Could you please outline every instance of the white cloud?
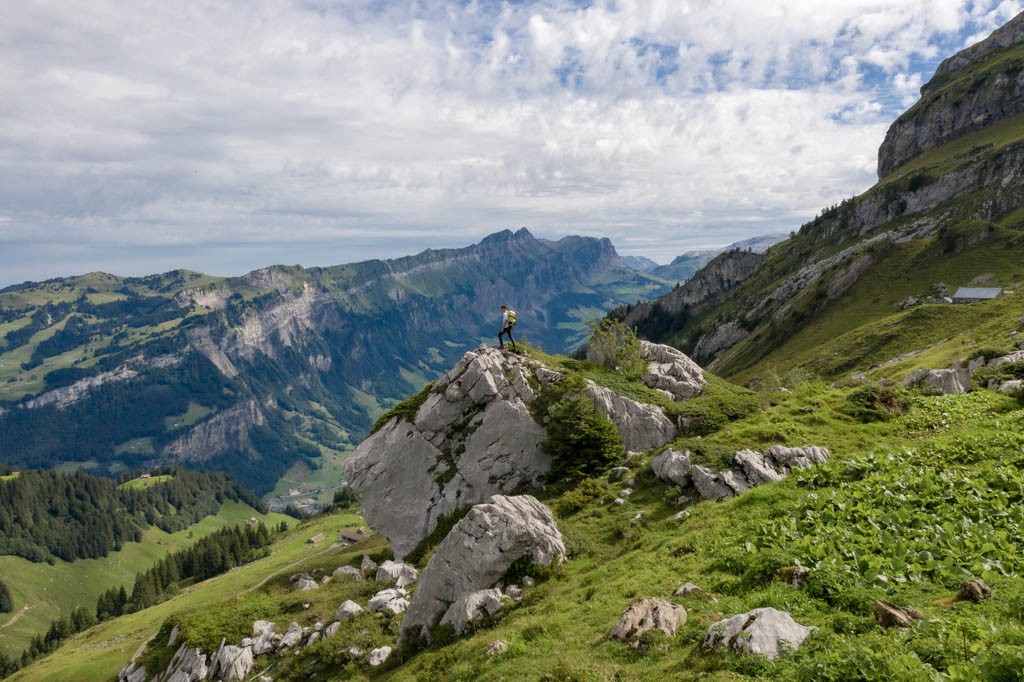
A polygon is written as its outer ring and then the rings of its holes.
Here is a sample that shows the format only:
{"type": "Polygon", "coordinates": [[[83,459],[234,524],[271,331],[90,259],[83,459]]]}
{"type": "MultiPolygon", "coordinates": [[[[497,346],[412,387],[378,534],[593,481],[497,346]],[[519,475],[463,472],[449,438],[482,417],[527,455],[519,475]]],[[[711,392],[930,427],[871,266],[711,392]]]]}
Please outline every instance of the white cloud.
{"type": "Polygon", "coordinates": [[[504,227],[530,226],[542,234],[584,233],[611,237],[621,248],[667,259],[694,243],[726,242],[760,232],[792,229],[824,207],[871,185],[876,151],[888,123],[908,105],[939,60],[961,46],[968,35],[983,35],[1018,12],[1021,2],[949,0],[734,0],[716,3],[661,0],[579,3],[561,0],[526,2],[303,2],[252,0],[243,3],[57,2],[34,0],[9,11],[0,27],[0,204],[0,285],[22,278],[131,265],[112,259],[116,245],[149,250],[136,267],[154,268],[157,246],[169,249],[163,268],[187,266],[225,272],[202,253],[224,255],[223,244],[252,245],[253,262],[229,261],[247,269],[275,260],[273,248],[309,264],[327,264],[323,243],[354,244],[343,257],[396,256],[427,245],[459,246],[504,227]]]}

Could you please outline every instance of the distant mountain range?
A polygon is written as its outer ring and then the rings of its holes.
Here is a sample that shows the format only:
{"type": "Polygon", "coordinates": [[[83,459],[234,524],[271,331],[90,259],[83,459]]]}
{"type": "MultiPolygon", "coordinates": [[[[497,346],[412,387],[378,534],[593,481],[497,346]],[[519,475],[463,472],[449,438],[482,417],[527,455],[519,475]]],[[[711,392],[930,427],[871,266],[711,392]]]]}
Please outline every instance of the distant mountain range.
{"type": "Polygon", "coordinates": [[[682,283],[690,279],[693,275],[721,253],[737,250],[762,253],[775,244],[786,239],[788,235],[779,233],[760,236],[740,241],[718,249],[692,250],[679,255],[668,264],[659,264],[653,260],[642,256],[621,256],[622,264],[635,270],[645,273],[676,283],[682,283]]]}
{"type": "Polygon", "coordinates": [[[552,352],[566,352],[586,338],[587,324],[612,308],[667,292],[669,282],[624,266],[609,240],[569,236],[558,241],[538,239],[524,229],[497,233],[468,248],[425,251],[415,256],[318,268],[273,266],[234,278],[218,278],[182,270],[136,279],[99,273],[14,286],[0,291],[0,462],[19,467],[82,466],[111,474],[128,467],[175,463],[230,472],[259,493],[268,493],[290,468],[292,481],[317,480],[309,489],[337,482],[340,456],[361,440],[380,411],[445,371],[462,353],[482,342],[496,344],[502,303],[518,310],[517,336],[552,352]]]}

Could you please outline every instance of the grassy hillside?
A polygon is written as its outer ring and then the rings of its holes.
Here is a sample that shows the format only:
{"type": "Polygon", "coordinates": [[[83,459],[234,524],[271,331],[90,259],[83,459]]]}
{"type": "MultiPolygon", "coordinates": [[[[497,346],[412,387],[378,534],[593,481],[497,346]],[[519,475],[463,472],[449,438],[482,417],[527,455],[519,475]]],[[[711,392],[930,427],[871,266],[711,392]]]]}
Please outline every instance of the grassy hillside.
{"type": "MultiPolygon", "coordinates": [[[[382,671],[348,659],[347,648],[394,644],[401,618],[364,615],[345,625],[335,639],[306,648],[300,656],[256,659],[275,679],[616,680],[678,679],[683,680],[1015,680],[1024,676],[1024,563],[1021,541],[1024,519],[1024,409],[1017,399],[987,391],[941,398],[870,386],[801,381],[752,394],[712,377],[708,396],[685,409],[706,416],[708,428],[682,436],[673,446],[690,450],[698,462],[721,468],[736,450],[776,444],[825,446],[832,452],[832,461],[722,503],[677,501],[683,490],[656,480],[648,468],[653,452],[629,461],[633,482],[612,482],[605,477],[550,486],[534,493],[553,510],[569,550],[569,560],[555,573],[538,572],[539,584],[473,634],[453,641],[447,638],[424,650],[396,652],[382,671]],[[702,650],[700,644],[709,625],[726,616],[764,605],[789,611],[798,622],[818,628],[802,648],[776,662],[702,650]],[[638,652],[606,638],[620,614],[638,598],[670,596],[684,582],[695,582],[719,601],[675,597],[689,612],[689,622],[673,637],[657,636],[638,652]],[[926,618],[911,629],[882,630],[871,616],[876,598],[922,609],[926,618]],[[981,577],[995,590],[995,597],[978,605],[951,601],[960,582],[981,577]],[[811,568],[807,587],[800,590],[779,577],[797,563],[811,568]],[[488,657],[486,647],[500,638],[511,644],[507,652],[488,657]],[[610,503],[626,485],[635,490],[621,507],[610,503]],[[672,518],[682,508],[689,512],[681,521],[672,518]]],[[[364,604],[379,586],[338,580],[313,592],[296,593],[286,578],[297,570],[329,572],[341,564],[357,564],[364,552],[380,557],[389,551],[380,536],[352,548],[311,546],[308,537],[360,523],[357,517],[336,514],[304,524],[278,541],[270,557],[185,591],[166,604],[115,620],[77,636],[52,656],[17,675],[16,680],[103,679],[113,674],[148,637],[178,624],[186,640],[206,649],[246,636],[254,619],[271,619],[284,629],[292,619],[304,625],[330,622],[339,603],[350,598],[364,604]]],[[[566,371],[580,372],[639,398],[655,398],[650,390],[576,361],[545,356],[566,371]]],[[[165,660],[171,652],[155,644],[146,653],[152,661],[165,660]]]]}
{"type": "MultiPolygon", "coordinates": [[[[165,620],[179,613],[188,613],[200,626],[208,617],[218,623],[225,619],[238,629],[252,611],[272,616],[280,613],[278,604],[268,604],[263,594],[273,588],[281,590],[280,583],[286,583],[289,575],[317,562],[339,565],[361,556],[360,551],[380,552],[384,547],[383,538],[376,537],[364,542],[358,550],[348,550],[333,543],[333,539],[341,529],[359,527],[362,518],[348,514],[336,514],[304,523],[278,539],[273,546],[270,556],[184,590],[171,600],[139,612],[111,620],[72,637],[55,653],[12,676],[10,680],[105,680],[116,676],[117,671],[160,629],[165,620]],[[306,541],[321,532],[328,537],[315,546],[306,541]]],[[[300,606],[290,602],[286,608],[302,610],[300,606]]],[[[247,622],[250,629],[252,620],[263,616],[257,615],[247,622]]]]}
{"type": "Polygon", "coordinates": [[[0,574],[11,589],[15,610],[0,621],[0,651],[12,657],[20,653],[34,634],[44,632],[55,618],[69,613],[77,606],[83,605],[94,611],[98,596],[107,589],[123,586],[130,592],[136,574],[147,569],[167,554],[190,545],[220,528],[241,524],[254,515],[269,525],[292,519],[279,514],[260,514],[247,505],[228,500],[216,516],[210,516],[184,530],[169,534],[155,527],[145,531],[142,543],[126,543],[124,548],[101,559],[87,559],[71,562],[57,561],[53,564],[35,563],[13,556],[0,556],[0,574]]]}

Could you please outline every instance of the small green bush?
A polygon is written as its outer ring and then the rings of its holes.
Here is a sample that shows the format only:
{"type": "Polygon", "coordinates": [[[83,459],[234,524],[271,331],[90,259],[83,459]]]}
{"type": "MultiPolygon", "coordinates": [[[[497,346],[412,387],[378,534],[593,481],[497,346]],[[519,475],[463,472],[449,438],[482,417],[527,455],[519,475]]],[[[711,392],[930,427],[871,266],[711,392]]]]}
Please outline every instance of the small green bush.
{"type": "Polygon", "coordinates": [[[564,514],[570,514],[582,510],[591,500],[599,499],[607,494],[607,488],[603,481],[593,478],[585,478],[575,487],[563,494],[559,503],[559,510],[564,514]]]}
{"type": "Polygon", "coordinates": [[[886,421],[903,413],[911,403],[907,393],[901,389],[890,386],[875,384],[869,384],[857,388],[848,395],[844,411],[852,417],[863,423],[886,421]]]}
{"type": "Polygon", "coordinates": [[[589,359],[628,378],[640,379],[646,370],[647,363],[641,356],[641,349],[639,339],[634,331],[621,322],[606,318],[599,322],[591,324],[591,336],[587,343],[587,355],[589,359]]]}

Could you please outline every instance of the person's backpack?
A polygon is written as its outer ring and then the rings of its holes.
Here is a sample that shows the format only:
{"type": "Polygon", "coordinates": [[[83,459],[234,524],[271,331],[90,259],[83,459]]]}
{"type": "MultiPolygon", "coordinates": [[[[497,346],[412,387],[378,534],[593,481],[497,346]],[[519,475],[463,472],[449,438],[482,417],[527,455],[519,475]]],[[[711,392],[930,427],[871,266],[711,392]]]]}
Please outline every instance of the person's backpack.
{"type": "Polygon", "coordinates": [[[516,323],[516,311],[509,309],[507,313],[508,326],[514,326],[516,323]]]}

